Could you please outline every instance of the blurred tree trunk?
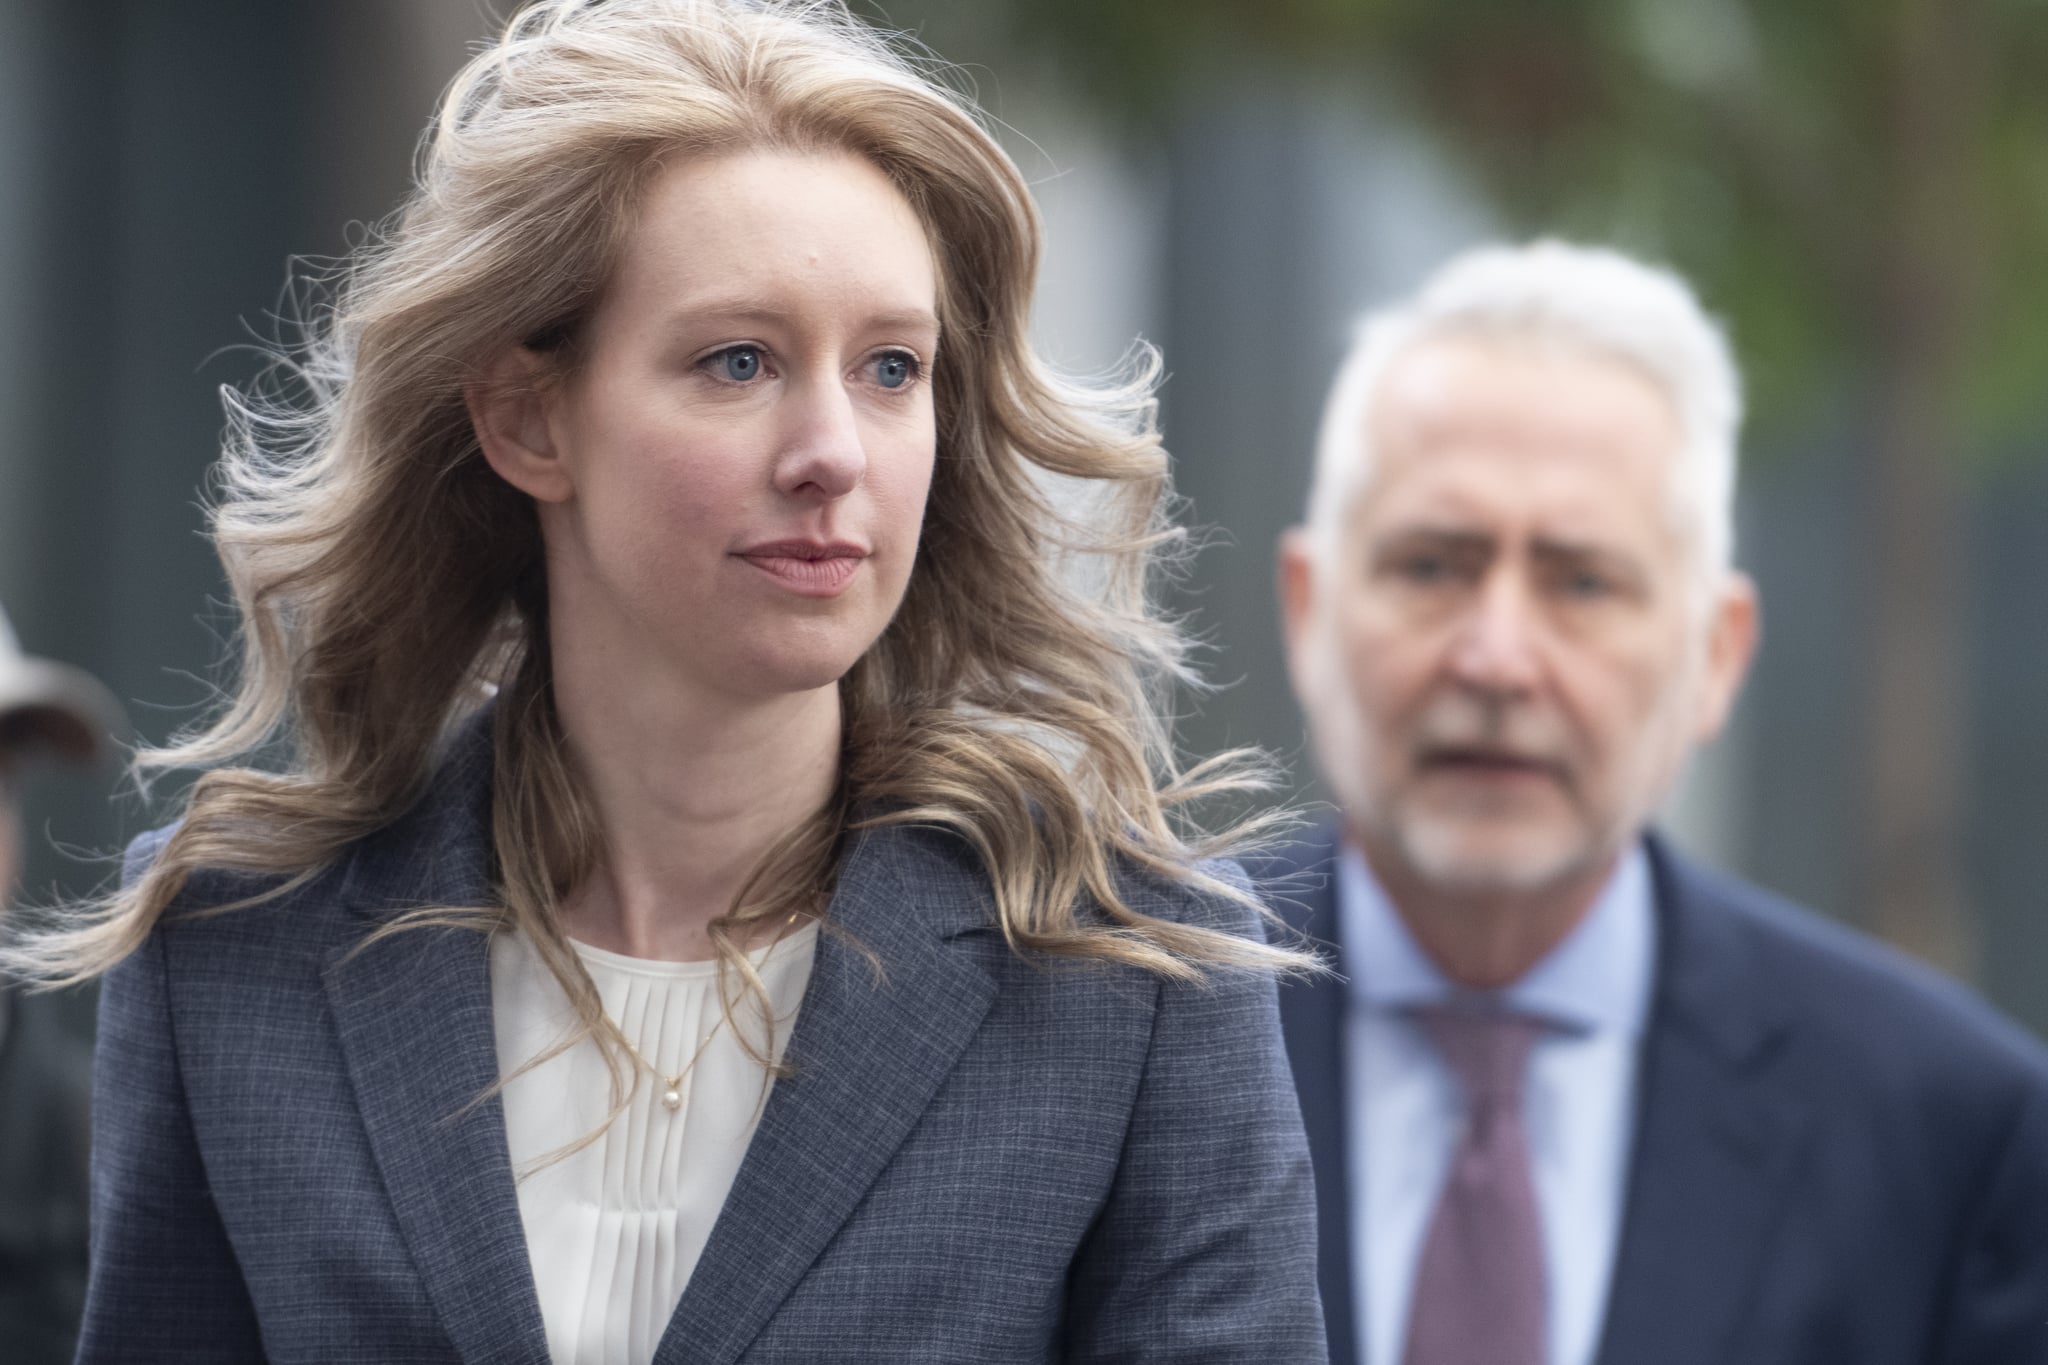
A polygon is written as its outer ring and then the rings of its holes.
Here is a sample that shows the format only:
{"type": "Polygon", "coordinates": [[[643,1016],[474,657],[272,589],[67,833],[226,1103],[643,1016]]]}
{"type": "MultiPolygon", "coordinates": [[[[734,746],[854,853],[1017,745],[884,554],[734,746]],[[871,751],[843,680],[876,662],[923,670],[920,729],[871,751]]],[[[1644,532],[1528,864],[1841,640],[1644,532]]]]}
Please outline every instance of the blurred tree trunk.
{"type": "Polygon", "coordinates": [[[1864,903],[1871,927],[1898,945],[1959,975],[1973,967],[1975,936],[1962,860],[1966,752],[1969,731],[1961,535],[1962,499],[1959,384],[1984,237],[1970,174],[1983,31],[1980,0],[1904,0],[1897,10],[1896,68],[1887,99],[1889,189],[1872,293],[1876,371],[1871,498],[1875,544],[1869,677],[1866,684],[1862,871],[1868,882],[1864,903]]]}

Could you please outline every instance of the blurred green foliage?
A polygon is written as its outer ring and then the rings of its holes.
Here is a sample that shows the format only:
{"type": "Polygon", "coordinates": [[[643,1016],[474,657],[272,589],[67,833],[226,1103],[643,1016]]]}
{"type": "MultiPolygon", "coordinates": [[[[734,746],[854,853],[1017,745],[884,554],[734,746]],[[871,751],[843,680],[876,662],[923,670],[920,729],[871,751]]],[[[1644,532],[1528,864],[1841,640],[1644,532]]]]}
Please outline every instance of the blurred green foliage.
{"type": "Polygon", "coordinates": [[[1858,714],[1853,768],[1855,901],[1869,927],[1955,972],[1970,972],[1979,935],[1963,858],[1971,646],[1965,630],[1968,480],[1994,457],[2039,459],[2048,435],[2048,80],[2048,0],[860,0],[919,33],[950,58],[991,62],[976,77],[1029,68],[1034,54],[1132,140],[1185,135],[1200,107],[1255,108],[1259,90],[1354,92],[1363,108],[1397,113],[1467,171],[1510,233],[1604,242],[1677,268],[1728,323],[1749,387],[1753,452],[1849,444],[1856,486],[1838,510],[1862,529],[1842,609],[1860,617],[1842,702],[1858,714]]]}
{"type": "Polygon", "coordinates": [[[2048,5],[2038,0],[1345,0],[902,0],[885,5],[894,23],[951,33],[972,7],[976,29],[1001,32],[1001,47],[1046,53],[1113,119],[1140,136],[1219,84],[1266,78],[1356,87],[1405,105],[1473,172],[1513,229],[1609,241],[1680,268],[1732,325],[1763,420],[1794,416],[1815,397],[1885,382],[1904,328],[1953,329],[1952,344],[1937,345],[1953,430],[1970,449],[2041,431],[2048,350],[2048,39],[2048,5]]]}

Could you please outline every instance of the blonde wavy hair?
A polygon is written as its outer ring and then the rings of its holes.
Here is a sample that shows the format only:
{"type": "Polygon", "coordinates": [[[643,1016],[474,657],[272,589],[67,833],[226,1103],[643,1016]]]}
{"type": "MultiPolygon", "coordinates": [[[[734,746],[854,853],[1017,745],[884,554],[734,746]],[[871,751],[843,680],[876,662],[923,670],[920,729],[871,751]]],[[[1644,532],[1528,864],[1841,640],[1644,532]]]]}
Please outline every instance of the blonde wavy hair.
{"type": "Polygon", "coordinates": [[[344,263],[305,344],[285,360],[292,399],[233,394],[211,527],[240,616],[239,683],[212,722],[138,758],[139,772],[199,767],[181,822],[142,875],[70,927],[15,942],[10,957],[45,980],[79,980],[105,970],[139,946],[198,868],[264,874],[267,898],[302,885],[421,797],[449,731],[496,696],[493,825],[501,905],[416,911],[378,932],[450,921],[526,933],[619,1073],[618,1036],[556,920],[557,901],[601,862],[602,836],[551,700],[547,589],[536,510],[484,461],[463,395],[509,347],[530,344],[573,366],[577,331],[605,290],[645,185],[666,159],[760,149],[852,152],[885,171],[923,221],[940,264],[939,316],[949,357],[934,373],[938,452],[919,556],[899,612],[841,683],[844,754],[836,799],[774,848],[712,931],[723,972],[766,1001],[742,946],[794,915],[823,912],[843,835],[856,824],[912,823],[954,830],[985,862],[1003,932],[1017,951],[1120,962],[1183,979],[1216,965],[1293,968],[1297,954],[1137,911],[1119,886],[1128,866],[1249,902],[1197,862],[1243,843],[1261,818],[1203,837],[1183,817],[1192,801],[1249,788],[1241,755],[1183,769],[1169,737],[1173,691],[1190,678],[1181,633],[1152,603],[1157,567],[1183,543],[1168,519],[1168,464],[1155,427],[1150,355],[1128,381],[1090,387],[1054,375],[1025,338],[1040,239],[1027,185],[963,100],[835,0],[542,0],[519,13],[447,90],[421,152],[416,189],[394,219],[344,263]],[[1087,492],[1085,511],[1047,491],[1064,480],[1087,492]]]}

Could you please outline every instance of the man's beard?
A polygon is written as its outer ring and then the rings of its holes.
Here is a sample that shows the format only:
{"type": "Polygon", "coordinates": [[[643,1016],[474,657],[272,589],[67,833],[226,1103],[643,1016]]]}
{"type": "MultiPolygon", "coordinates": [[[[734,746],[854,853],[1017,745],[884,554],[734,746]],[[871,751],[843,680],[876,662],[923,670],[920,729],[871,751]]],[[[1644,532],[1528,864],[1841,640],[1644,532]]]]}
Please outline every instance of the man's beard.
{"type": "Polygon", "coordinates": [[[1468,690],[1447,690],[1431,700],[1414,725],[1411,762],[1420,782],[1428,783],[1431,770],[1467,764],[1521,768],[1550,784],[1572,818],[1560,826],[1555,812],[1545,813],[1541,830],[1509,831],[1504,839],[1478,827],[1492,819],[1510,827],[1519,817],[1513,810],[1494,814],[1430,808],[1426,793],[1398,793],[1389,807],[1364,822],[1385,846],[1430,886],[1466,894],[1518,894],[1547,890],[1583,875],[1606,858],[1605,840],[1584,821],[1573,791],[1573,744],[1562,723],[1550,711],[1468,690]]]}
{"type": "Polygon", "coordinates": [[[1390,848],[1425,884],[1442,891],[1475,896],[1540,893],[1569,883],[1601,864],[1610,851],[1587,830],[1582,838],[1545,840],[1543,844],[1475,849],[1468,822],[1436,812],[1396,814],[1376,831],[1379,841],[1390,848]]]}

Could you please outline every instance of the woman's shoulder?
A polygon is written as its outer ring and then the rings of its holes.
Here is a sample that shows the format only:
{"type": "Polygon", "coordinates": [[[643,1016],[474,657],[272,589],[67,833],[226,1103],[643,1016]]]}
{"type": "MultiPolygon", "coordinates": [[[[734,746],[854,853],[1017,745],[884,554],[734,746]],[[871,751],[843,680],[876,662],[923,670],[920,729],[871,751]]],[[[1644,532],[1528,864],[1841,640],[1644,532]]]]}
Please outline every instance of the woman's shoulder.
{"type": "MultiPolygon", "coordinates": [[[[209,860],[204,847],[177,850],[189,864],[156,920],[152,933],[190,942],[205,938],[206,952],[231,955],[242,950],[323,961],[334,948],[356,943],[397,913],[430,905],[469,905],[488,894],[486,877],[469,875],[472,863],[488,862],[487,856],[418,811],[365,835],[303,865],[260,870],[225,867],[209,860]]],[[[122,885],[131,887],[164,857],[183,825],[174,823],[139,834],[127,845],[122,864],[122,885]]]]}
{"type": "MultiPolygon", "coordinates": [[[[188,870],[156,919],[153,934],[204,935],[209,941],[208,952],[221,952],[230,941],[272,939],[284,933],[310,944],[324,937],[321,927],[341,924],[350,855],[346,849],[335,861],[298,871],[263,872],[208,866],[203,860],[188,870]]],[[[129,888],[149,873],[182,826],[179,821],[138,834],[127,844],[122,861],[122,885],[129,888]]]]}
{"type": "MultiPolygon", "coordinates": [[[[209,865],[202,860],[186,869],[175,892],[156,920],[161,927],[177,923],[195,914],[242,902],[260,903],[269,899],[292,881],[288,872],[268,873],[209,865]]],[[[121,885],[126,890],[145,878],[163,856],[184,825],[182,818],[134,836],[122,854],[121,885]]]]}
{"type": "Polygon", "coordinates": [[[1120,894],[1134,907],[1154,917],[1187,927],[1206,929],[1263,942],[1263,920],[1250,876],[1236,858],[1220,857],[1188,862],[1171,873],[1142,865],[1132,858],[1120,858],[1116,872],[1120,894]]]}
{"type": "MultiPolygon", "coordinates": [[[[260,832],[240,827],[216,846],[238,856],[269,844],[268,853],[293,842],[308,850],[304,858],[263,870],[243,870],[211,860],[207,846],[185,846],[176,851],[190,867],[165,913],[167,924],[193,918],[192,912],[245,904],[250,908],[289,909],[301,922],[332,918],[351,908],[373,919],[427,906],[471,907],[489,902],[492,894],[491,767],[488,725],[473,721],[459,728],[418,793],[391,818],[337,842],[266,840],[260,832]]],[[[142,833],[129,843],[123,861],[123,885],[131,885],[159,860],[187,822],[182,820],[142,833]]]]}
{"type": "Polygon", "coordinates": [[[143,876],[179,827],[179,822],[174,822],[145,831],[132,839],[125,848],[122,859],[121,882],[124,887],[132,885],[143,876]]]}
{"type": "MultiPolygon", "coordinates": [[[[856,882],[868,867],[880,865],[919,889],[928,912],[950,920],[954,929],[1000,928],[991,872],[985,858],[965,834],[940,824],[890,823],[863,830],[842,866],[842,875],[853,869],[856,882]]],[[[1147,918],[1264,942],[1264,919],[1251,878],[1237,859],[1225,857],[1180,861],[1162,857],[1151,862],[1121,851],[1108,860],[1108,885],[1125,908],[1147,918]]],[[[1073,910],[1079,923],[1097,928],[1115,923],[1118,917],[1084,888],[1073,910]]]]}

